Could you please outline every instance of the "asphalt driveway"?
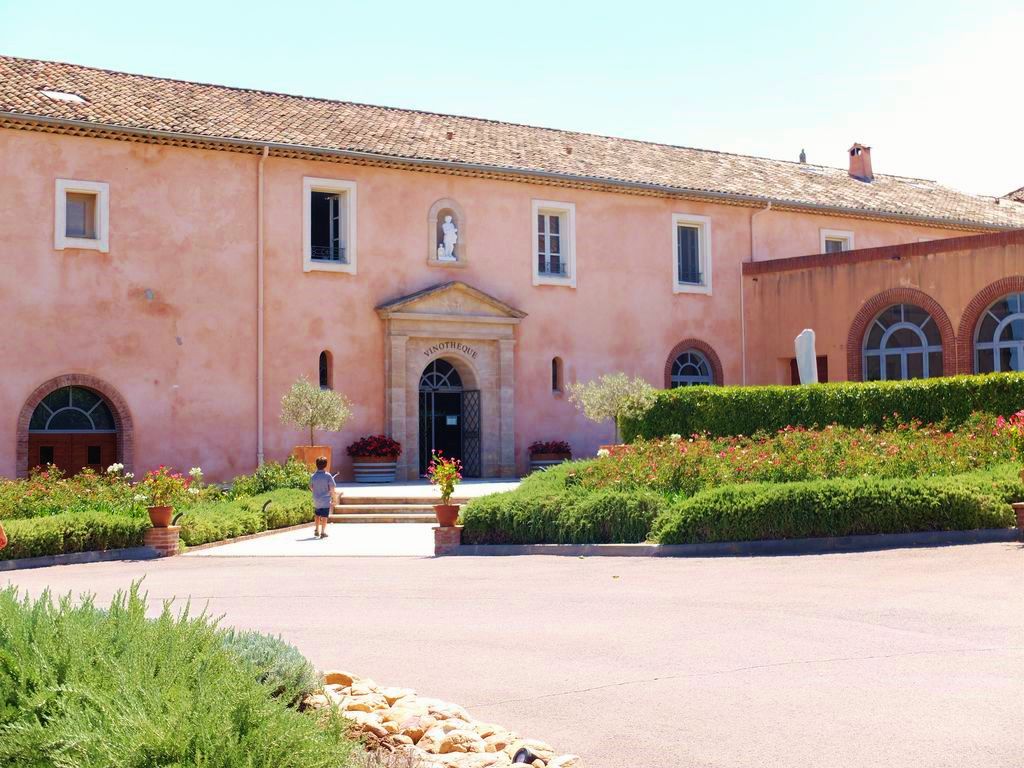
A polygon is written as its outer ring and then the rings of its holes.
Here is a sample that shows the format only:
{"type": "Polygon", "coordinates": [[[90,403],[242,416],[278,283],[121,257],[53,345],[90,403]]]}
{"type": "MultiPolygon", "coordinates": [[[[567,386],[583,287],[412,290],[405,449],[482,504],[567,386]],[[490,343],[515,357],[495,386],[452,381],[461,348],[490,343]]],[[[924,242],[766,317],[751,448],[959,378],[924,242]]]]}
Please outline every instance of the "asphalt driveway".
{"type": "Polygon", "coordinates": [[[30,590],[95,591],[103,598],[143,576],[154,607],[164,598],[189,596],[231,624],[282,634],[321,667],[338,667],[465,705],[474,714],[582,755],[590,768],[649,766],[985,766],[1020,766],[1024,749],[1024,553],[1019,544],[987,544],[944,548],[798,557],[695,559],[651,559],[526,557],[508,558],[180,557],[162,561],[87,564],[0,574],[0,584],[8,581],[30,590]]]}

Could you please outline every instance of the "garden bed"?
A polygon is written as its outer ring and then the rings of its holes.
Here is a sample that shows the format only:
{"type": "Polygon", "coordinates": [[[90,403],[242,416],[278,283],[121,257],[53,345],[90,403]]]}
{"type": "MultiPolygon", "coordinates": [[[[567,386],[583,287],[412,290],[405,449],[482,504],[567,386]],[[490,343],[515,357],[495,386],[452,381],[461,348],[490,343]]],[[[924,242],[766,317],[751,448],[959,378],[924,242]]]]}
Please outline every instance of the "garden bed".
{"type": "Polygon", "coordinates": [[[787,428],[771,436],[716,438],[676,436],[614,448],[607,457],[557,466],[527,478],[516,491],[472,500],[463,511],[463,544],[515,544],[698,543],[1005,528],[1015,524],[1010,503],[1024,498],[1011,432],[993,417],[977,414],[952,431],[913,423],[878,431],[840,427],[811,430],[787,428]]]}

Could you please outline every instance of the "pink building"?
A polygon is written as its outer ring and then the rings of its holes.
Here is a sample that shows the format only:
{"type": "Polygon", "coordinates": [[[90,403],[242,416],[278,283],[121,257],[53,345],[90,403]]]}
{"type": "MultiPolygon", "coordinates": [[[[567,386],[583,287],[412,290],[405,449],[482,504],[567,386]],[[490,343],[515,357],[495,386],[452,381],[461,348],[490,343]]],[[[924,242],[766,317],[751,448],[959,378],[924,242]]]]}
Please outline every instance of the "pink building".
{"type": "MultiPolygon", "coordinates": [[[[1024,202],[964,194],[925,180],[872,173],[869,148],[855,144],[843,169],[433,114],[128,75],[64,64],[0,57],[0,259],[0,320],[5,326],[0,407],[0,475],[15,476],[46,460],[72,468],[121,461],[139,472],[162,462],[184,468],[200,464],[214,480],[251,470],[261,458],[282,459],[303,437],[279,423],[279,398],[300,374],[348,394],[356,415],[342,433],[323,436],[339,456],[356,436],[384,431],[404,443],[402,474],[415,477],[432,445],[459,452],[472,475],[513,475],[525,469],[533,440],[568,439],[580,456],[612,438],[611,426],[590,424],[565,400],[564,384],[620,370],[660,385],[788,383],[791,330],[820,323],[832,380],[853,376],[847,334],[832,340],[866,306],[895,331],[917,324],[922,349],[858,348],[852,355],[880,376],[950,373],[949,351],[929,336],[928,302],[908,293],[880,303],[876,295],[896,287],[922,291],[955,279],[958,298],[1000,284],[1008,290],[991,300],[1000,334],[1021,337],[1020,253],[964,270],[970,245],[955,268],[926,241],[1024,228],[1024,202]],[[779,259],[840,251],[850,267],[808,262],[771,296],[756,271],[779,259]],[[864,269],[848,251],[912,243],[914,271],[876,260],[864,269]]],[[[1009,347],[969,329],[999,364],[979,356],[978,368],[1024,367],[1009,347]]]]}

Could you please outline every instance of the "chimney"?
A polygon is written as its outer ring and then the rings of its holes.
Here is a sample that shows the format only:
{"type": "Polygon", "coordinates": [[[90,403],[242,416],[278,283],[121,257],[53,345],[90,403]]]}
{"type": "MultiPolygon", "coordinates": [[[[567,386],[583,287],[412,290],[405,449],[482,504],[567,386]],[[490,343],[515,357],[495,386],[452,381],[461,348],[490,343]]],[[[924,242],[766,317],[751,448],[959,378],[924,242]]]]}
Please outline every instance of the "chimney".
{"type": "Polygon", "coordinates": [[[871,148],[858,143],[854,143],[849,150],[849,175],[862,181],[873,181],[873,176],[871,161],[871,148]]]}

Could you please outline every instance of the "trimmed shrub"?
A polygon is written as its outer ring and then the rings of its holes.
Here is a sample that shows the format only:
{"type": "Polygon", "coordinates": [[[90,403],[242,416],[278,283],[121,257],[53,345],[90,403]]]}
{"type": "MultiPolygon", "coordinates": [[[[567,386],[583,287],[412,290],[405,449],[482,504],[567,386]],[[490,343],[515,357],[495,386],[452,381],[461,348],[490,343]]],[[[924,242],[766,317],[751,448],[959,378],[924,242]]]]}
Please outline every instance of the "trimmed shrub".
{"type": "Polygon", "coordinates": [[[785,427],[822,427],[832,424],[854,427],[881,427],[895,420],[906,421],[915,419],[927,423],[943,423],[951,427],[964,423],[972,412],[985,412],[997,415],[1008,416],[1024,408],[1024,373],[1007,373],[970,376],[944,377],[922,380],[858,383],[847,382],[800,386],[716,387],[712,386],[682,387],[658,392],[654,405],[642,416],[623,419],[623,436],[628,441],[678,434],[686,436],[705,433],[711,436],[751,435],[759,431],[775,432],[785,427]]]}
{"type": "Polygon", "coordinates": [[[1018,496],[1023,489],[996,473],[924,479],[839,479],[777,484],[748,483],[712,489],[677,503],[654,521],[651,538],[663,544],[843,536],[847,535],[1003,528],[1013,526],[1014,514],[1004,498],[1018,496]]]}
{"type": "Polygon", "coordinates": [[[312,500],[308,491],[285,489],[258,495],[198,506],[186,512],[180,520],[182,541],[190,547],[202,544],[299,524],[311,521],[313,516],[312,500]]]}
{"type": "Polygon", "coordinates": [[[0,560],[6,560],[66,553],[124,548],[142,545],[145,531],[151,526],[148,517],[135,517],[99,511],[87,512],[64,513],[32,518],[4,520],[4,525],[9,541],[8,546],[0,552],[0,560]]]}
{"type": "Polygon", "coordinates": [[[297,649],[280,638],[252,631],[229,630],[224,637],[224,645],[245,663],[252,666],[257,680],[267,686],[273,696],[278,697],[290,705],[295,705],[302,697],[322,687],[322,680],[312,665],[297,649]]]}
{"type": "Polygon", "coordinates": [[[469,544],[601,543],[634,543],[644,541],[652,522],[667,505],[665,497],[656,493],[641,491],[626,492],[612,491],[576,492],[570,489],[558,493],[545,490],[531,491],[527,488],[473,499],[462,511],[463,542],[469,544]]]}
{"type": "Polygon", "coordinates": [[[69,596],[54,603],[46,592],[35,602],[10,588],[0,592],[0,766],[205,766],[221,768],[335,768],[346,764],[358,747],[345,736],[342,719],[333,713],[302,714],[271,695],[278,681],[260,683],[253,663],[242,659],[225,645],[225,634],[207,616],[173,615],[169,601],[157,619],[146,619],[146,600],[134,586],[129,594],[119,593],[107,609],[98,608],[89,596],[75,604],[69,596]]]}

